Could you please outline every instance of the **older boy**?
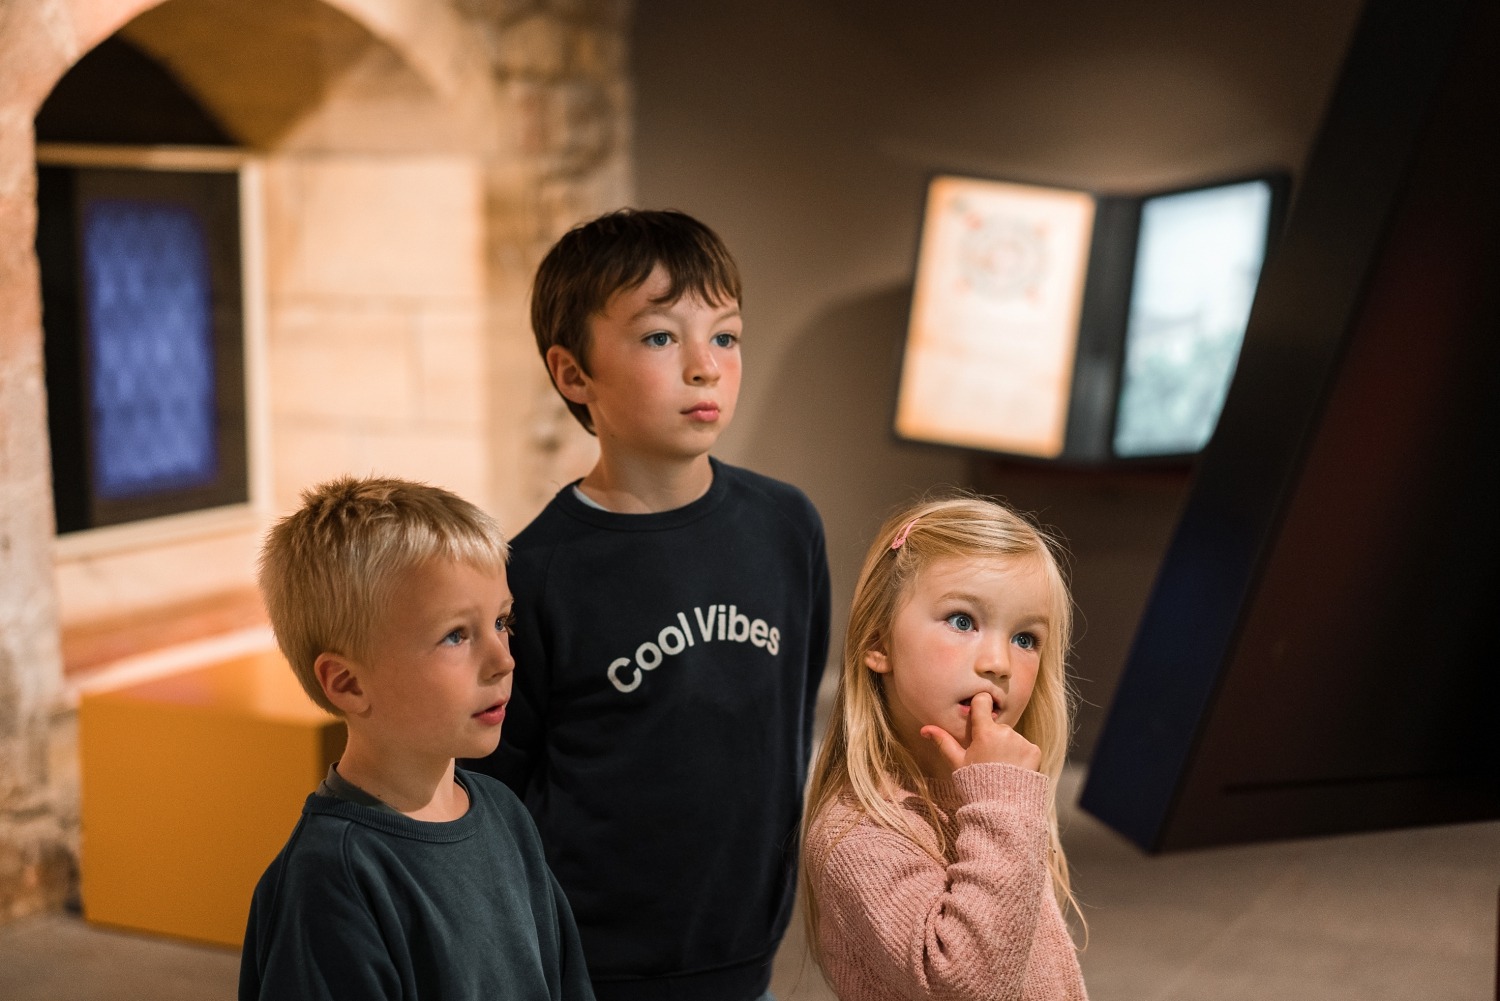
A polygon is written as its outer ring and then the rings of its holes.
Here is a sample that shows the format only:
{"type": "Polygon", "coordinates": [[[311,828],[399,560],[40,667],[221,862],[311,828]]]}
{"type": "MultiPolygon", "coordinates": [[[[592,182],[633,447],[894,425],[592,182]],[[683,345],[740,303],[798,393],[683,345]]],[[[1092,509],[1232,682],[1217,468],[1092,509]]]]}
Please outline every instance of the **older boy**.
{"type": "Polygon", "coordinates": [[[556,389],[599,442],[599,461],[583,479],[564,488],[515,540],[511,576],[517,599],[517,686],[505,738],[484,767],[520,793],[537,821],[548,857],[574,908],[598,998],[749,1000],[763,995],[794,898],[797,834],[816,692],[826,656],[829,597],[822,525],[809,500],[796,488],[710,459],[709,451],[733,416],[740,383],[740,281],[733,259],[713,231],[682,213],[622,210],[573,229],[548,254],[534,279],[533,330],[556,389]]]}
{"type": "Polygon", "coordinates": [[[304,507],[274,526],[262,551],[259,581],[279,644],[311,700],[346,722],[348,737],[343,755],[304,806],[300,822],[255,889],[242,956],[240,999],[548,998],[587,1001],[592,997],[570,908],[545,863],[534,825],[512,792],[487,777],[455,772],[455,757],[489,754],[498,742],[515,668],[509,647],[511,600],[505,576],[506,546],[492,519],[447,491],[393,479],[339,479],[304,494],[304,507]]]}

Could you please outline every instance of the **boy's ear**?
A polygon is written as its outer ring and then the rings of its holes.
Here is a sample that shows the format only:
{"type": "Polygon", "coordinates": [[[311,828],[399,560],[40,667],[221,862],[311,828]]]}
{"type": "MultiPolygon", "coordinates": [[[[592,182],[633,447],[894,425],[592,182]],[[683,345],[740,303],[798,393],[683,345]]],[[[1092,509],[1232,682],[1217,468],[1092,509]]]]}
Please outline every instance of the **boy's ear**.
{"type": "Polygon", "coordinates": [[[360,683],[358,666],[351,660],[340,655],[324,651],[315,661],[314,672],[325,695],[331,703],[347,716],[362,717],[369,712],[370,702],[360,683]]]}
{"type": "Polygon", "coordinates": [[[554,384],[560,393],[570,402],[583,405],[593,402],[589,377],[571,351],[559,345],[552,345],[546,352],[545,359],[548,370],[554,384]]]}
{"type": "Polygon", "coordinates": [[[890,672],[890,664],[885,653],[876,649],[870,649],[865,652],[863,659],[865,666],[875,673],[882,674],[890,672]]]}

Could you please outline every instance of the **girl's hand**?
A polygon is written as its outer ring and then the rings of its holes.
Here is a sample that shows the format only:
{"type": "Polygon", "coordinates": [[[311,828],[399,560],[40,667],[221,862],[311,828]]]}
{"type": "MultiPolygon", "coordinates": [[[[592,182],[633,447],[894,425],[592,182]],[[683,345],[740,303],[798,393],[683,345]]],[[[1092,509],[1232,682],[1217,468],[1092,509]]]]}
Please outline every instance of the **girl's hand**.
{"type": "Polygon", "coordinates": [[[934,742],[952,770],[971,764],[982,763],[1005,763],[1037,772],[1041,767],[1041,750],[1008,725],[992,718],[993,698],[987,693],[978,693],[971,700],[968,729],[969,740],[967,750],[948,732],[936,725],[925,726],[919,731],[923,737],[934,742]]]}

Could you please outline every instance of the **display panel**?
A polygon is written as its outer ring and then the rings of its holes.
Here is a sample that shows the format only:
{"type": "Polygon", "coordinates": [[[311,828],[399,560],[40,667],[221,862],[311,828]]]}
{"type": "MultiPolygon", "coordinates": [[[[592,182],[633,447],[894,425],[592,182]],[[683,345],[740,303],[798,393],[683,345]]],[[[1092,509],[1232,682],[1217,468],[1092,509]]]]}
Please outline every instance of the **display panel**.
{"type": "Polygon", "coordinates": [[[901,438],[1076,465],[1139,461],[1185,461],[1200,452],[1214,432],[1233,377],[1263,263],[1272,248],[1287,199],[1288,179],[1281,171],[1145,195],[1095,195],[1067,189],[942,175],[929,184],[896,406],[895,431],[901,438]]]}
{"type": "Polygon", "coordinates": [[[91,460],[94,488],[100,498],[111,500],[144,497],[176,489],[203,487],[212,483],[218,474],[217,416],[211,283],[207,239],[201,216],[185,204],[98,197],[82,205],[82,270],[92,434],[91,460]]]}
{"type": "Polygon", "coordinates": [[[1129,457],[1196,453],[1213,434],[1235,368],[1265,254],[1272,207],[1272,184],[1259,179],[1145,198],[1141,207],[1113,445],[1115,455],[1129,457]]]}
{"type": "Polygon", "coordinates": [[[238,170],[157,170],[48,164],[38,168],[37,254],[41,267],[54,504],[59,534],[244,503],[249,497],[241,276],[238,170]]]}
{"type": "Polygon", "coordinates": [[[1056,458],[1064,449],[1078,330],[1095,210],[1092,195],[1068,190],[956,177],[936,177],[930,184],[897,403],[896,432],[906,438],[1046,458],[1056,458]]]}

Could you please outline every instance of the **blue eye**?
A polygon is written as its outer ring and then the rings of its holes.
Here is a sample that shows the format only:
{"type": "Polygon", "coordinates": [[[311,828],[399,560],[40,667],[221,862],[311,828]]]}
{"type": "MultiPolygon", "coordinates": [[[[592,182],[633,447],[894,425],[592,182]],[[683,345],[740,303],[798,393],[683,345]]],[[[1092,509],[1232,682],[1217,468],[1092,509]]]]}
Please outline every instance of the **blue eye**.
{"type": "Polygon", "coordinates": [[[976,628],[976,624],[973,619],[969,614],[961,612],[955,612],[946,617],[946,621],[957,630],[964,631],[971,631],[976,628]]]}
{"type": "Polygon", "coordinates": [[[516,620],[514,614],[507,614],[496,618],[495,623],[496,631],[512,637],[515,633],[515,624],[516,620]]]}
{"type": "Polygon", "coordinates": [[[738,336],[730,332],[722,332],[717,334],[713,338],[713,342],[716,346],[724,348],[733,347],[739,340],[738,336]]]}
{"type": "Polygon", "coordinates": [[[456,628],[445,635],[440,642],[440,645],[447,645],[451,646],[461,644],[466,638],[463,628],[456,628]]]}
{"type": "Polygon", "coordinates": [[[1028,632],[1024,632],[1016,635],[1013,640],[1022,649],[1030,651],[1039,649],[1040,645],[1040,641],[1036,635],[1028,632]]]}
{"type": "Polygon", "coordinates": [[[643,339],[644,343],[656,347],[663,347],[670,343],[671,337],[666,331],[658,331],[649,334],[643,339]]]}

